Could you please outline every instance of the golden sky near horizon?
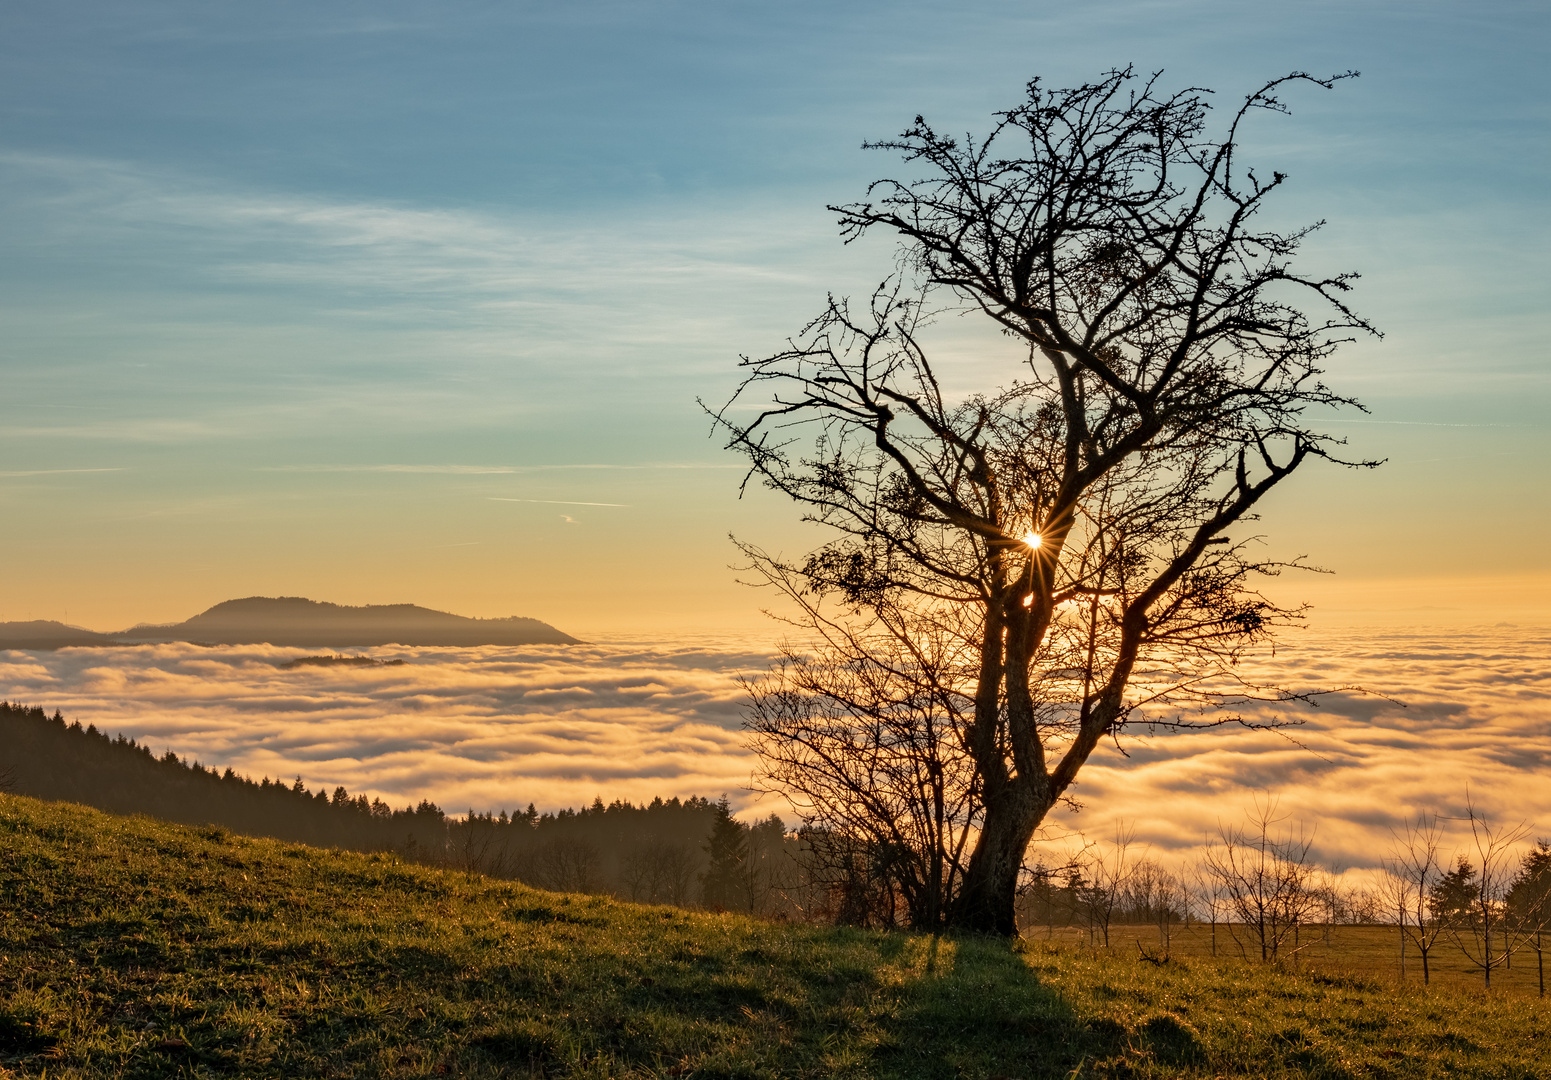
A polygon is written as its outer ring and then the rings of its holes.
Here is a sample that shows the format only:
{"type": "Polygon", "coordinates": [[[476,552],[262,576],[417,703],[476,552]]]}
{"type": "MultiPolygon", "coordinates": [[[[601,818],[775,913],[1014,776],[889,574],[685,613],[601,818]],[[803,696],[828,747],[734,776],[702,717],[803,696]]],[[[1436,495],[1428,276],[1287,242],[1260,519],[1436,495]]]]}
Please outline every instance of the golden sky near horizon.
{"type": "MultiPolygon", "coordinates": [[[[775,351],[834,293],[863,294],[895,265],[888,238],[842,246],[825,205],[855,198],[899,163],[859,147],[925,114],[946,130],[981,131],[1034,74],[1064,86],[1126,61],[1232,98],[1289,69],[1364,71],[1335,90],[1291,94],[1292,115],[1257,117],[1240,154],[1291,177],[1273,212],[1279,229],[1325,219],[1305,249],[1312,272],[1361,271],[1351,302],[1388,335],[1344,349],[1328,381],[1372,409],[1330,419],[1355,456],[1387,459],[1373,472],[1312,465],[1272,497],[1258,526],[1273,557],[1305,555],[1337,576],[1278,584],[1278,597],[1314,600],[1323,619],[1400,625],[1545,618],[1551,607],[1551,374],[1545,352],[1547,233],[1545,12],[1511,4],[1421,5],[1401,24],[1383,10],[1318,5],[1252,13],[1207,0],[1163,7],[1122,0],[1083,5],[846,5],[610,7],[541,15],[525,8],[461,10],[390,0],[370,19],[319,10],[215,9],[178,0],[147,11],[88,0],[75,14],[24,4],[0,13],[0,227],[8,240],[1,271],[0,620],[57,619],[99,630],[186,618],[225,599],[290,594],[345,604],[409,602],[471,616],[531,615],[582,637],[628,630],[759,627],[762,596],[737,586],[728,533],[790,554],[821,539],[765,492],[738,500],[739,463],[721,451],[695,398],[719,405],[732,392],[737,356],[775,351]]],[[[929,340],[951,395],[997,387],[1020,369],[1011,344],[972,319],[944,319],[929,340]]]]}

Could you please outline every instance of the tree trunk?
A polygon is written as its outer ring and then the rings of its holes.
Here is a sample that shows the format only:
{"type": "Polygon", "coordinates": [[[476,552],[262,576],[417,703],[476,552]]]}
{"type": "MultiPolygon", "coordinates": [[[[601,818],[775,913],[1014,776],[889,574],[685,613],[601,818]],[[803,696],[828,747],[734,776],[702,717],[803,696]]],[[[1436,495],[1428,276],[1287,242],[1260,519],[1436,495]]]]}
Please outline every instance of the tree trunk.
{"type": "Polygon", "coordinates": [[[983,827],[965,873],[964,884],[949,916],[948,923],[953,929],[1010,937],[1017,933],[1014,905],[1018,880],[1026,851],[1034,833],[1050,807],[1050,802],[1036,799],[1028,785],[1013,781],[1004,793],[1004,797],[994,802],[988,799],[983,827]]]}
{"type": "Polygon", "coordinates": [[[1489,914],[1484,917],[1484,962],[1483,968],[1485,988],[1489,991],[1491,987],[1492,951],[1492,932],[1489,914]]]}

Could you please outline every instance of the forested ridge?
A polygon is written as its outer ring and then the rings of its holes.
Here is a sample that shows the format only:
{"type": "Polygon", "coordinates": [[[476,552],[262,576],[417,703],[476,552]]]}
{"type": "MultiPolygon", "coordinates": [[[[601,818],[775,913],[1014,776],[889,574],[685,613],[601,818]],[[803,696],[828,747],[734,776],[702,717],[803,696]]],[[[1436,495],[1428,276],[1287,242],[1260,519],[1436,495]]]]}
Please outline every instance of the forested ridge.
{"type": "Polygon", "coordinates": [[[561,891],[607,893],[638,901],[759,910],[773,906],[771,871],[788,840],[783,823],[774,816],[749,826],[732,818],[725,798],[717,803],[702,797],[655,799],[639,806],[623,800],[542,814],[530,803],[525,811],[450,815],[430,800],[398,809],[342,788],[309,790],[302,780],[252,779],[230,769],[214,769],[169,750],[162,755],[120,733],[117,737],[39,707],[0,702],[0,789],[38,798],[79,803],[112,813],[141,814],[188,825],[218,825],[243,834],[363,852],[392,851],[417,862],[465,869],[561,891]]]}

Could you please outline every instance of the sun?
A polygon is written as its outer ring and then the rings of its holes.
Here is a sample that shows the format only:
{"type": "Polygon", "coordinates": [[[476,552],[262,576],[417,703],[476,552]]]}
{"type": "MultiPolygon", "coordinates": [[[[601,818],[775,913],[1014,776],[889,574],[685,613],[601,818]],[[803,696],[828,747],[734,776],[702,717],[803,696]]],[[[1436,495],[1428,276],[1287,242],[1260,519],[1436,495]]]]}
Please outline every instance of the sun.
{"type": "Polygon", "coordinates": [[[1032,549],[1038,550],[1042,544],[1042,538],[1039,533],[1031,531],[1025,534],[1022,538],[1023,543],[1032,549]]]}

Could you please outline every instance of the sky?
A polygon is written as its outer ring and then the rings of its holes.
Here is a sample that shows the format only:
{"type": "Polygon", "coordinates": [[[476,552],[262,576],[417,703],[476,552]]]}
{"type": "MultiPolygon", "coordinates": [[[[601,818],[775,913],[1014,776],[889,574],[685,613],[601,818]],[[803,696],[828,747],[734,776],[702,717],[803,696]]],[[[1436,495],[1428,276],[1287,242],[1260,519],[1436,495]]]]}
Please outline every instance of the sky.
{"type": "MultiPolygon", "coordinates": [[[[473,616],[532,615],[579,635],[757,626],[763,597],[737,585],[728,533],[791,552],[819,541],[773,496],[738,497],[738,463],[720,449],[695,401],[728,397],[738,356],[771,353],[834,293],[864,292],[893,266],[887,239],[842,246],[825,205],[851,200],[897,164],[860,144],[898,132],[919,112],[945,130],[982,131],[1033,75],[1066,86],[1122,64],[1164,70],[1166,87],[1209,86],[1226,102],[1289,70],[1363,72],[1337,89],[1292,92],[1293,116],[1258,119],[1245,144],[1252,159],[1290,174],[1279,222],[1327,221],[1306,249],[1311,268],[1362,272],[1355,302],[1387,335],[1338,355],[1330,379],[1373,411],[1344,421],[1354,453],[1388,460],[1372,473],[1311,468],[1280,491],[1261,524],[1273,554],[1305,554],[1337,575],[1288,586],[1335,622],[1449,623],[1549,615],[1551,376],[1545,361],[1551,12],[1543,2],[1242,4],[1223,2],[710,3],[126,3],[13,0],[0,9],[0,476],[0,619],[55,618],[100,630],[182,618],[238,595],[298,595],[347,604],[411,602],[473,616]]],[[[993,385],[1017,360],[995,336],[956,326],[939,342],[958,387],[993,385]]]]}

